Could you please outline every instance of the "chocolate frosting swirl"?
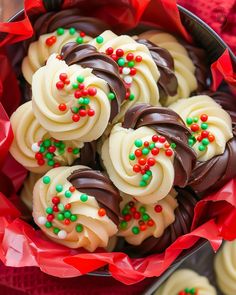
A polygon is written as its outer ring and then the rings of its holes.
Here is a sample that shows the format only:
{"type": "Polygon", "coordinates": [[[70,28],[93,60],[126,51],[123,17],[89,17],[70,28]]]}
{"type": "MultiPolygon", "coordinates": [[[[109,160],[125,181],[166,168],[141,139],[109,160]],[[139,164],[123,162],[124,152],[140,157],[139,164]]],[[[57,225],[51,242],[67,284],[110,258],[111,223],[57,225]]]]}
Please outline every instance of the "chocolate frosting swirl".
{"type": "Polygon", "coordinates": [[[80,157],[74,161],[73,166],[76,165],[83,165],[88,166],[94,169],[98,168],[98,162],[96,158],[96,141],[91,141],[93,142],[86,142],[83,147],[80,151],[80,157]]]}
{"type": "Polygon", "coordinates": [[[157,107],[153,107],[147,104],[138,104],[128,110],[125,116],[124,121],[122,126],[125,128],[129,128],[136,129],[145,126],[151,128],[161,135],[166,137],[169,143],[176,143],[174,164],[175,174],[174,184],[182,187],[186,186],[187,183],[196,160],[196,156],[193,150],[189,147],[188,142],[188,138],[190,134],[189,130],[185,126],[185,125],[179,115],[170,109],[166,108],[157,107]]]}
{"type": "Polygon", "coordinates": [[[225,150],[223,154],[214,157],[208,161],[204,162],[197,162],[195,168],[193,169],[191,177],[189,181],[189,186],[191,186],[198,195],[204,196],[213,192],[219,189],[223,186],[230,180],[236,176],[236,116],[236,102],[234,97],[229,94],[222,92],[207,92],[203,94],[209,95],[227,111],[231,117],[232,121],[233,129],[233,133],[234,137],[227,142],[225,150]]]}
{"type": "Polygon", "coordinates": [[[174,72],[174,61],[170,53],[165,49],[160,47],[149,41],[145,39],[137,39],[136,41],[139,43],[143,44],[148,48],[153,59],[160,73],[160,77],[157,84],[158,84],[160,91],[160,96],[161,98],[165,98],[168,96],[173,96],[177,94],[178,84],[178,82],[174,72]]]}
{"type": "Polygon", "coordinates": [[[119,205],[121,198],[119,192],[112,183],[107,176],[106,176],[101,172],[97,170],[86,169],[76,170],[66,179],[79,191],[94,197],[95,197],[100,207],[104,208],[108,217],[118,226],[119,220],[119,205]]]}
{"type": "Polygon", "coordinates": [[[68,65],[78,64],[85,68],[93,68],[93,74],[107,82],[112,92],[115,94],[116,98],[111,101],[111,110],[110,121],[119,113],[121,104],[125,98],[126,90],[125,85],[122,79],[119,74],[119,69],[117,63],[109,57],[103,53],[99,53],[95,47],[91,45],[87,44],[79,45],[75,42],[70,42],[63,46],[61,53],[62,57],[68,65]]]}
{"type": "Polygon", "coordinates": [[[143,241],[141,245],[137,246],[130,245],[126,241],[123,246],[126,252],[134,256],[144,256],[152,254],[159,253],[163,252],[168,247],[180,236],[184,235],[190,232],[191,227],[194,214],[194,208],[197,202],[196,196],[191,190],[187,188],[183,189],[176,187],[175,189],[178,193],[177,198],[178,206],[175,210],[175,221],[168,227],[166,229],[163,234],[160,238],[150,237],[143,241]]]}

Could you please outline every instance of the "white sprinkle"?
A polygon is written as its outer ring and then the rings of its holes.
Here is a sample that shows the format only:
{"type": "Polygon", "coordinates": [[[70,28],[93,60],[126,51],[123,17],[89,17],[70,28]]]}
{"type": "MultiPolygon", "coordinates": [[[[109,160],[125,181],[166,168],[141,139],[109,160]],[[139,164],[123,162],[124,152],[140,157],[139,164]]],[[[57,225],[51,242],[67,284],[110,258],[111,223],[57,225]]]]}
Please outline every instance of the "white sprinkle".
{"type": "Polygon", "coordinates": [[[158,149],[163,148],[163,143],[158,142],[156,143],[155,144],[156,148],[160,148],[158,149]]]}
{"type": "Polygon", "coordinates": [[[133,80],[131,76],[125,76],[124,79],[125,83],[129,84],[132,83],[132,79],[133,80]]]}
{"type": "Polygon", "coordinates": [[[46,217],[42,216],[38,217],[38,224],[43,225],[45,224],[47,220],[46,217]]]}
{"type": "Polygon", "coordinates": [[[58,233],[58,238],[61,239],[65,239],[67,235],[66,231],[62,230],[61,229],[58,233]]]}
{"type": "Polygon", "coordinates": [[[126,67],[125,66],[122,70],[122,72],[124,75],[128,75],[130,72],[130,68],[126,67]]]}
{"type": "Polygon", "coordinates": [[[37,144],[39,143],[33,143],[31,147],[32,151],[36,153],[37,152],[39,152],[40,148],[41,147],[37,144]]]}

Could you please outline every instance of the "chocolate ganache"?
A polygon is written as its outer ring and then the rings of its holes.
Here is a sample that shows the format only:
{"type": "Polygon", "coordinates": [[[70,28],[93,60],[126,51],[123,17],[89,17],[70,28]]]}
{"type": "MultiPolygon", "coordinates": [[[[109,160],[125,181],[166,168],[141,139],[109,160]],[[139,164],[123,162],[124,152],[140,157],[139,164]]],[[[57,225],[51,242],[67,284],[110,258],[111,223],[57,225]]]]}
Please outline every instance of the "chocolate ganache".
{"type": "Polygon", "coordinates": [[[128,110],[125,116],[124,121],[122,125],[125,128],[129,128],[136,129],[145,126],[151,128],[159,134],[165,137],[169,143],[173,143],[176,145],[175,150],[175,156],[174,163],[175,175],[174,184],[182,187],[186,186],[191,173],[196,161],[196,156],[194,151],[189,147],[188,142],[188,138],[190,134],[189,130],[185,126],[182,120],[177,113],[167,108],[153,107],[147,104],[138,104],[128,110]]]}
{"type": "Polygon", "coordinates": [[[97,170],[86,169],[75,170],[67,179],[76,189],[91,196],[95,197],[99,205],[106,210],[107,215],[117,226],[119,223],[119,205],[121,198],[119,192],[108,178],[101,172],[97,170]]]}
{"type": "Polygon", "coordinates": [[[232,120],[233,133],[234,137],[227,142],[225,150],[223,154],[216,156],[209,160],[205,162],[197,162],[195,168],[193,169],[191,177],[189,181],[189,186],[191,186],[198,195],[204,196],[214,191],[219,189],[223,186],[230,180],[236,176],[236,111],[236,105],[235,98],[229,94],[222,92],[206,92],[203,94],[206,94],[213,98],[216,102],[222,106],[222,108],[228,112],[232,120]]]}
{"type": "Polygon", "coordinates": [[[163,234],[160,238],[150,237],[143,241],[141,245],[137,246],[132,246],[125,242],[125,252],[130,253],[133,255],[138,256],[146,255],[163,252],[168,247],[180,236],[184,235],[190,232],[191,227],[194,214],[194,208],[197,202],[197,199],[194,193],[189,189],[185,189],[174,187],[178,194],[177,196],[178,206],[175,210],[175,221],[170,226],[166,228],[163,234]]]}
{"type": "Polygon", "coordinates": [[[107,82],[109,86],[111,91],[115,94],[115,99],[111,100],[111,110],[110,121],[119,113],[121,104],[125,98],[126,90],[125,85],[122,79],[119,74],[119,69],[117,64],[111,58],[104,54],[97,51],[97,50],[94,46],[87,44],[79,45],[75,42],[70,42],[63,46],[61,52],[61,56],[64,61],[69,65],[77,64],[85,68],[93,68],[93,74],[107,82]]]}
{"type": "Polygon", "coordinates": [[[143,44],[148,48],[155,63],[160,73],[160,77],[157,84],[158,84],[160,91],[160,96],[162,99],[167,97],[168,96],[173,96],[177,94],[178,84],[177,78],[176,78],[174,70],[174,61],[170,53],[165,49],[160,47],[149,41],[145,39],[137,39],[136,41],[139,43],[143,44]]]}

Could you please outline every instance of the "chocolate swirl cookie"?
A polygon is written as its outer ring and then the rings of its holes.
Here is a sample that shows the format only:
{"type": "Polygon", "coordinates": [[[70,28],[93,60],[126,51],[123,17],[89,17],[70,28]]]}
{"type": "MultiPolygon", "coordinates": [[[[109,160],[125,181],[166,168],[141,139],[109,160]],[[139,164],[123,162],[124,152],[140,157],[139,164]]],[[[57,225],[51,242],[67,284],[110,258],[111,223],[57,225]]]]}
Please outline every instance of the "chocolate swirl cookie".
{"type": "Polygon", "coordinates": [[[235,99],[229,94],[222,92],[207,92],[206,94],[210,96],[228,112],[231,118],[232,122],[232,126],[233,136],[226,144],[225,150],[223,154],[218,155],[207,161],[203,162],[197,161],[195,168],[193,169],[189,184],[194,190],[198,195],[204,196],[217,190],[224,186],[227,182],[236,176],[236,165],[235,167],[236,159],[236,106],[235,99]]]}
{"type": "Polygon", "coordinates": [[[164,99],[168,96],[175,96],[177,93],[178,86],[178,82],[174,71],[174,62],[173,58],[169,52],[165,49],[160,47],[149,41],[145,39],[137,39],[136,41],[144,45],[148,48],[155,63],[160,73],[160,77],[157,83],[159,87],[160,93],[160,99],[164,99]]]}
{"type": "Polygon", "coordinates": [[[194,193],[189,189],[184,189],[176,187],[177,194],[176,199],[178,203],[178,207],[174,210],[175,217],[175,221],[166,228],[163,234],[160,238],[149,237],[145,240],[138,246],[133,246],[126,243],[123,245],[126,252],[134,256],[140,256],[163,252],[168,247],[180,236],[184,235],[190,232],[191,227],[194,214],[194,208],[197,202],[197,199],[194,193]]]}
{"type": "Polygon", "coordinates": [[[107,216],[118,226],[119,220],[119,203],[121,199],[119,192],[108,178],[101,172],[97,170],[93,170],[84,168],[85,169],[81,169],[73,171],[71,175],[67,179],[77,190],[88,195],[91,195],[95,197],[100,207],[105,208],[107,216]]]}
{"type": "Polygon", "coordinates": [[[115,94],[115,99],[111,99],[111,107],[110,122],[119,112],[121,103],[124,101],[126,93],[125,85],[122,79],[119,74],[119,69],[117,63],[109,57],[103,53],[99,53],[95,47],[89,44],[79,45],[75,42],[70,42],[63,46],[61,52],[61,56],[64,61],[69,65],[77,64],[85,68],[93,68],[93,74],[107,82],[110,88],[111,92],[115,94]]]}

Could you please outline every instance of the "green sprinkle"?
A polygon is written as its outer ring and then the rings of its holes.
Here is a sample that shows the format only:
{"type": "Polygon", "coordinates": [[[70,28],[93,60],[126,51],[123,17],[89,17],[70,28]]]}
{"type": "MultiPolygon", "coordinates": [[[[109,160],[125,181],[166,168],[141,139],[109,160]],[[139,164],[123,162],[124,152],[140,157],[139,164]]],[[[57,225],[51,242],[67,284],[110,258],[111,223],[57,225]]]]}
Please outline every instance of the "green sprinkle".
{"type": "Polygon", "coordinates": [[[76,154],[74,155],[79,154],[80,150],[79,148],[74,148],[73,150],[73,154],[76,154]]]}
{"type": "Polygon", "coordinates": [[[70,198],[72,195],[72,193],[68,190],[65,191],[65,196],[66,198],[70,198]]]}
{"type": "Polygon", "coordinates": [[[83,109],[86,110],[86,107],[85,106],[81,106],[80,105],[79,110],[83,109]]]}
{"type": "Polygon", "coordinates": [[[149,149],[145,147],[145,148],[142,149],[142,154],[145,155],[149,155],[147,154],[151,151],[149,149]]]}
{"type": "Polygon", "coordinates": [[[45,227],[50,228],[52,227],[52,223],[48,221],[45,223],[45,227]]]}
{"type": "Polygon", "coordinates": [[[55,227],[53,230],[53,232],[57,235],[60,230],[60,229],[55,227]]]}
{"type": "Polygon", "coordinates": [[[45,151],[45,147],[41,146],[39,151],[40,153],[44,153],[45,151]]]}
{"type": "Polygon", "coordinates": [[[191,125],[193,123],[193,119],[189,117],[186,119],[186,121],[187,125],[191,125]]]}
{"type": "Polygon", "coordinates": [[[58,192],[62,192],[63,188],[63,186],[59,184],[57,185],[56,186],[56,191],[58,192]]]}
{"type": "Polygon", "coordinates": [[[151,143],[149,146],[149,148],[151,151],[154,147],[155,149],[155,143],[151,143]]]}
{"type": "Polygon", "coordinates": [[[124,228],[125,230],[128,224],[127,222],[123,220],[122,222],[121,220],[119,227],[120,225],[120,228],[124,230],[124,228]]]}
{"type": "Polygon", "coordinates": [[[135,99],[135,96],[132,92],[129,97],[129,100],[132,101],[135,99]]]}
{"type": "Polygon", "coordinates": [[[43,183],[45,184],[49,184],[50,182],[50,177],[48,176],[44,176],[43,179],[43,183]]]}
{"type": "Polygon", "coordinates": [[[84,81],[84,76],[80,75],[78,77],[77,75],[77,80],[79,83],[83,83],[84,81]]]}
{"type": "Polygon", "coordinates": [[[77,89],[78,87],[78,83],[73,83],[72,86],[73,89],[77,89]]]}
{"type": "Polygon", "coordinates": [[[70,218],[71,221],[74,222],[77,220],[77,216],[72,214],[70,218]]]}
{"type": "Polygon", "coordinates": [[[65,211],[64,214],[65,219],[66,218],[70,218],[71,216],[71,212],[69,211],[65,211]]]}
{"type": "Polygon", "coordinates": [[[150,216],[146,213],[145,212],[142,216],[143,221],[146,221],[150,219],[150,216]]]}
{"type": "Polygon", "coordinates": [[[82,44],[83,42],[83,38],[79,36],[79,37],[76,38],[76,42],[79,44],[82,44]]]}
{"type": "Polygon", "coordinates": [[[78,232],[82,232],[83,230],[83,225],[81,224],[77,224],[76,227],[76,231],[78,232]]]}
{"type": "Polygon", "coordinates": [[[141,186],[139,187],[143,187],[147,186],[147,185],[146,181],[142,180],[141,180],[139,185],[141,186]]]}
{"type": "Polygon", "coordinates": [[[82,202],[86,202],[88,199],[88,195],[86,194],[81,194],[80,199],[82,202]]]}
{"type": "Polygon", "coordinates": [[[206,123],[201,123],[201,129],[206,130],[208,128],[208,124],[206,123]]]}
{"type": "Polygon", "coordinates": [[[190,290],[189,288],[185,288],[184,290],[187,294],[188,292],[189,294],[190,290]]]}
{"type": "Polygon", "coordinates": [[[134,61],[129,61],[128,63],[128,67],[132,68],[132,66],[133,68],[135,64],[134,61]]]}
{"type": "Polygon", "coordinates": [[[142,205],[139,209],[140,214],[141,213],[145,213],[146,212],[146,208],[143,206],[142,205]]]}
{"type": "Polygon", "coordinates": [[[199,145],[198,149],[199,151],[203,151],[207,148],[203,145],[199,145]]]}
{"type": "Polygon", "coordinates": [[[64,214],[63,213],[60,213],[57,215],[57,219],[61,221],[65,219],[64,214]]]}
{"type": "Polygon", "coordinates": [[[125,64],[125,62],[124,58],[119,58],[117,62],[119,66],[123,67],[125,64]]]}
{"type": "Polygon", "coordinates": [[[73,113],[78,113],[79,109],[78,107],[72,107],[71,109],[73,113]]]}
{"type": "Polygon", "coordinates": [[[210,143],[208,139],[209,138],[205,138],[202,140],[202,144],[205,146],[206,146],[210,143]]]}
{"type": "Polygon", "coordinates": [[[150,176],[146,174],[145,173],[142,177],[142,180],[146,181],[145,182],[149,180],[150,176]]]}
{"type": "Polygon", "coordinates": [[[53,160],[48,160],[47,165],[49,166],[53,166],[55,163],[55,161],[53,160]]]}
{"type": "Polygon", "coordinates": [[[60,141],[60,148],[63,149],[64,149],[66,145],[65,144],[63,141],[60,141]]]}
{"type": "Polygon", "coordinates": [[[122,213],[123,216],[129,213],[129,209],[127,208],[123,208],[122,213]]]}
{"type": "Polygon", "coordinates": [[[175,143],[171,143],[170,146],[173,150],[174,149],[176,148],[176,144],[175,143]]]}
{"type": "Polygon", "coordinates": [[[151,170],[147,170],[146,173],[147,175],[152,176],[152,171],[151,170]]]}
{"type": "Polygon", "coordinates": [[[130,161],[131,160],[135,160],[135,156],[132,152],[129,156],[130,161]]]}
{"type": "Polygon", "coordinates": [[[107,95],[109,100],[111,100],[115,99],[115,94],[113,92],[109,92],[111,93],[107,93],[109,94],[107,95]]]}
{"type": "Polygon", "coordinates": [[[188,138],[188,144],[189,146],[193,146],[194,144],[194,140],[190,138],[189,140],[188,138]]]}
{"type": "Polygon", "coordinates": [[[60,142],[54,142],[54,146],[59,147],[60,147],[60,142]]]}
{"type": "Polygon", "coordinates": [[[52,214],[53,213],[53,209],[51,207],[47,207],[49,208],[46,208],[46,213],[48,214],[52,214]]]}
{"type": "Polygon", "coordinates": [[[139,234],[140,231],[138,227],[136,226],[132,227],[132,229],[133,234],[136,234],[134,235],[139,234]]]}
{"type": "Polygon", "coordinates": [[[49,139],[47,139],[43,141],[43,145],[46,147],[52,146],[51,145],[51,140],[49,139]]]}
{"type": "Polygon", "coordinates": [[[104,42],[104,40],[102,36],[98,36],[96,39],[96,41],[99,45],[100,44],[104,42]]]}
{"type": "Polygon", "coordinates": [[[76,33],[76,29],[72,27],[72,28],[69,29],[69,33],[70,35],[74,35],[76,33]]]}
{"type": "Polygon", "coordinates": [[[78,104],[84,104],[84,97],[83,99],[82,97],[78,99],[78,104]]]}
{"type": "Polygon", "coordinates": [[[59,35],[59,36],[64,34],[64,29],[62,28],[58,28],[57,31],[57,35],[59,35]]]}
{"type": "Polygon", "coordinates": [[[49,152],[45,154],[45,157],[48,159],[53,159],[54,156],[53,153],[49,153],[49,152]]]}
{"type": "Polygon", "coordinates": [[[90,99],[88,98],[84,98],[84,104],[87,105],[90,103],[90,99]]]}
{"type": "Polygon", "coordinates": [[[58,151],[59,155],[61,155],[65,153],[65,149],[59,149],[58,151]]]}
{"type": "Polygon", "coordinates": [[[136,139],[134,143],[136,147],[142,147],[143,143],[141,139],[136,139]]]}
{"type": "Polygon", "coordinates": [[[191,289],[190,289],[189,293],[193,295],[195,294],[196,290],[197,289],[193,288],[191,289]]]}
{"type": "Polygon", "coordinates": [[[194,117],[193,120],[194,123],[197,123],[199,119],[197,118],[199,117],[194,117]]]}
{"type": "Polygon", "coordinates": [[[64,206],[61,202],[59,205],[58,203],[58,207],[59,211],[63,212],[64,210],[64,206]]]}

